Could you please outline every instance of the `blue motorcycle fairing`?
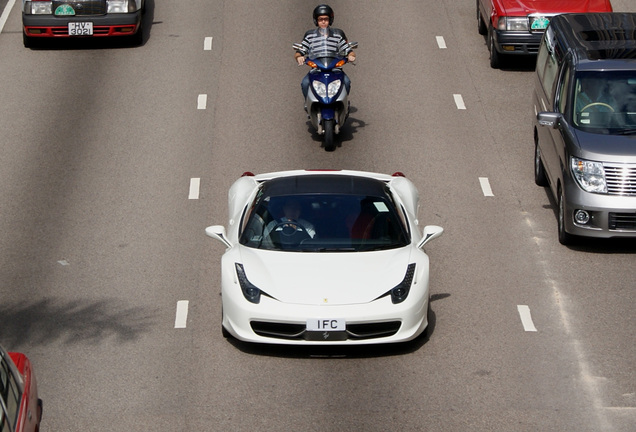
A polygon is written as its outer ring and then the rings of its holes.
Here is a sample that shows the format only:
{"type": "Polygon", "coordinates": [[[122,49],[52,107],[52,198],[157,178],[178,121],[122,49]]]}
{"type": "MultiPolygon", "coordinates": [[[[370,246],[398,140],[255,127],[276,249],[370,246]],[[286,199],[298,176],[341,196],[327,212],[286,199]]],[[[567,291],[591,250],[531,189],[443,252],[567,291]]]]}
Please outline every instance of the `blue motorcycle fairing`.
{"type": "Polygon", "coordinates": [[[334,108],[325,106],[321,108],[321,116],[323,121],[326,120],[330,120],[335,119],[335,112],[334,108]]]}
{"type": "Polygon", "coordinates": [[[344,87],[344,71],[336,69],[326,73],[321,71],[317,72],[310,72],[309,75],[310,84],[309,86],[312,93],[322,104],[330,104],[336,101],[342,92],[344,87]],[[327,88],[330,83],[337,80],[341,80],[341,85],[337,93],[331,98],[327,97],[320,97],[316,92],[313,85],[313,82],[316,81],[322,82],[327,88]]]}

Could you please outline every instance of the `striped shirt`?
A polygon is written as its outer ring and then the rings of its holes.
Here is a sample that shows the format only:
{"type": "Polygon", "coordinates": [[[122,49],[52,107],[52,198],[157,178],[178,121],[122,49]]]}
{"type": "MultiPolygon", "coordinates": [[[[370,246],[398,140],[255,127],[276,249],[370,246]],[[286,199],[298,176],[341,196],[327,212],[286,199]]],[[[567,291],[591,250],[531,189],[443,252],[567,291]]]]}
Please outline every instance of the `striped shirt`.
{"type": "Polygon", "coordinates": [[[328,27],[327,29],[313,29],[306,32],[302,42],[303,49],[297,51],[304,56],[308,56],[312,58],[325,57],[335,57],[333,56],[343,57],[347,55],[352,51],[347,41],[345,33],[340,29],[328,27]]]}

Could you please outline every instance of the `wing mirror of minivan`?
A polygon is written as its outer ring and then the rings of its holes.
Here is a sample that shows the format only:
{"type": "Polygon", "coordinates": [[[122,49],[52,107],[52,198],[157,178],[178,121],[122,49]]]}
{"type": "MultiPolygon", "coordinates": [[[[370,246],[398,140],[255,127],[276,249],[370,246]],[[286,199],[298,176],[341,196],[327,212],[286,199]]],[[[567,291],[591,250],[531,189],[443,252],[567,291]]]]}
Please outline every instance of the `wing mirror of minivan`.
{"type": "Polygon", "coordinates": [[[539,125],[554,128],[552,129],[557,129],[562,119],[562,114],[553,112],[540,112],[537,114],[537,118],[539,125]]]}

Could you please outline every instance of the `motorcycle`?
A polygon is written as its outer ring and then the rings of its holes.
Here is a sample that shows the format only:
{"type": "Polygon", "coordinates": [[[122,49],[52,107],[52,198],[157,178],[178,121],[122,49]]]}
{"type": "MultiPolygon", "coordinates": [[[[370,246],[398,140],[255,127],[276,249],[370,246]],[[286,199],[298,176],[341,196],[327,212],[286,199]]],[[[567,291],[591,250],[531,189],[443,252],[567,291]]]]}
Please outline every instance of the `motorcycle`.
{"type": "MultiPolygon", "coordinates": [[[[348,98],[348,92],[344,83],[345,72],[341,69],[348,61],[347,56],[341,53],[330,52],[325,46],[320,49],[311,51],[305,58],[305,64],[312,68],[309,74],[309,88],[305,102],[305,109],[309,119],[319,135],[323,135],[323,145],[326,151],[333,151],[336,147],[335,138],[348,118],[350,106],[348,98]]],[[[302,43],[295,43],[291,46],[297,51],[303,49],[302,43]]],[[[358,45],[357,41],[349,44],[350,49],[356,49],[358,45]]]]}

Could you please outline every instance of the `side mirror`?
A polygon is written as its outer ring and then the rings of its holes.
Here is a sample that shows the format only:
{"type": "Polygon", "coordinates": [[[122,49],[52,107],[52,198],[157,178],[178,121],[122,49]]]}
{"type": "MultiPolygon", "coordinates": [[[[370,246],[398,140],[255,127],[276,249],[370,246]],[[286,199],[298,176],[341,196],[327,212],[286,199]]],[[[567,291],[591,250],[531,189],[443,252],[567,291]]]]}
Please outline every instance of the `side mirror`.
{"type": "Polygon", "coordinates": [[[562,119],[562,114],[553,112],[540,112],[537,114],[537,118],[539,125],[553,128],[554,129],[558,128],[559,124],[562,119]]]}
{"type": "Polygon", "coordinates": [[[206,235],[223,243],[227,248],[231,248],[232,246],[231,242],[227,238],[225,227],[220,225],[215,225],[206,228],[205,231],[206,235]]]}
{"type": "Polygon", "coordinates": [[[434,225],[426,225],[423,230],[423,237],[416,247],[421,248],[427,243],[433,239],[439,237],[444,231],[442,227],[434,225]]]}

